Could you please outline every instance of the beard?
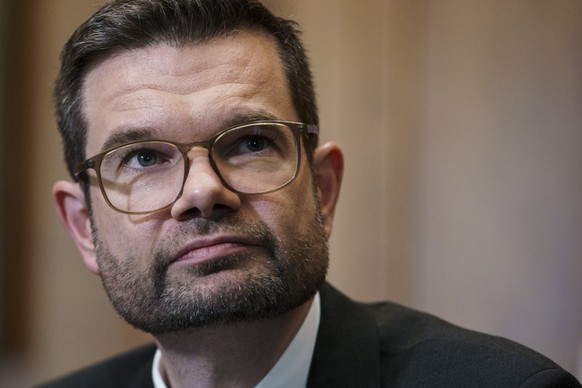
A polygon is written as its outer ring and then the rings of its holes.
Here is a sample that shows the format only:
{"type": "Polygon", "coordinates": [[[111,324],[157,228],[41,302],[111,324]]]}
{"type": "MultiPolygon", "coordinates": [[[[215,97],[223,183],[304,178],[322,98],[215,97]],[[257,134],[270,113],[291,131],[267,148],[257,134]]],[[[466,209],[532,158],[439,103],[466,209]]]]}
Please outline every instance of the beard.
{"type": "Polygon", "coordinates": [[[102,281],[109,298],[117,312],[129,323],[137,328],[155,335],[272,318],[287,312],[311,299],[324,282],[329,264],[327,239],[325,235],[321,214],[318,209],[306,227],[298,227],[286,231],[287,240],[277,238],[264,222],[244,222],[232,215],[211,219],[196,219],[184,225],[154,251],[148,268],[144,269],[143,261],[147,258],[134,256],[119,257],[100,241],[98,232],[93,225],[93,234],[102,281]],[[179,273],[169,271],[172,248],[178,247],[193,236],[208,235],[216,232],[231,232],[246,236],[259,243],[260,249],[247,249],[242,252],[181,268],[179,273]]]}

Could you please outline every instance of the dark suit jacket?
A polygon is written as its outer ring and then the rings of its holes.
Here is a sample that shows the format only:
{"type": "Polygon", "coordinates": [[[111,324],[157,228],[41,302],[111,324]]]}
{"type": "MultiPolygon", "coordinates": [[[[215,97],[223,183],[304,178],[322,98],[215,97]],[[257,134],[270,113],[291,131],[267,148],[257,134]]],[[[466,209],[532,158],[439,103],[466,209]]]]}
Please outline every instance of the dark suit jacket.
{"type": "MultiPolygon", "coordinates": [[[[433,316],[415,311],[392,303],[365,304],[353,302],[326,283],[321,290],[321,321],[308,380],[308,387],[531,387],[581,387],[576,379],[545,357],[511,341],[459,328],[433,316]]],[[[48,384],[43,387],[121,387],[126,388],[153,387],[151,371],[155,345],[150,345],[117,357],[48,384]]]]}

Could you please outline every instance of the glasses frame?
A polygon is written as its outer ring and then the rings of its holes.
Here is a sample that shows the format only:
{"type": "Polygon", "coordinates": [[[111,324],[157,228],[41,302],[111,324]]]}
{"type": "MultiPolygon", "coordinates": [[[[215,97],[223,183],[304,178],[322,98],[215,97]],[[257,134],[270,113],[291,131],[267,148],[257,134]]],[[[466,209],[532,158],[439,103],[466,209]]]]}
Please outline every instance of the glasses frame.
{"type": "Polygon", "coordinates": [[[76,165],[73,173],[76,178],[84,172],[91,169],[95,171],[96,175],[102,195],[108,205],[114,210],[124,214],[137,215],[151,214],[171,207],[182,196],[187,178],[189,174],[191,161],[188,156],[188,152],[195,147],[201,147],[208,150],[208,157],[212,168],[224,187],[233,192],[240,195],[258,195],[271,193],[281,189],[291,183],[296,177],[301,165],[301,152],[302,146],[301,135],[312,134],[317,134],[319,131],[317,126],[313,124],[307,124],[299,122],[276,120],[266,120],[248,122],[224,129],[208,140],[185,143],[181,143],[158,139],[144,140],[131,142],[116,146],[103,151],[95,155],[76,165]],[[184,167],[184,173],[180,190],[175,199],[168,204],[153,210],[136,212],[119,209],[111,203],[107,195],[101,176],[101,165],[106,156],[119,149],[134,144],[147,143],[154,142],[165,143],[176,147],[181,153],[183,157],[184,167]],[[273,189],[259,192],[248,193],[237,190],[231,187],[225,180],[219,170],[213,157],[213,149],[216,141],[228,132],[245,127],[259,125],[283,125],[288,127],[293,133],[296,146],[296,168],[292,177],[286,182],[273,189]]]}

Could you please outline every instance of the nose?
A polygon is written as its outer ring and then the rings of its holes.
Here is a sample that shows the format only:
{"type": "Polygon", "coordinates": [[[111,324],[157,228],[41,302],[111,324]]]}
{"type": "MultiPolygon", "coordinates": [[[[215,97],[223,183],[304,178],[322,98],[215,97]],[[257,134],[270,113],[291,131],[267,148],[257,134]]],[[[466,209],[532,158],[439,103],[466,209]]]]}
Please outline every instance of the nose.
{"type": "Polygon", "coordinates": [[[178,200],[172,206],[171,211],[171,215],[174,219],[183,220],[194,217],[210,218],[218,214],[236,210],[240,207],[241,203],[240,197],[235,193],[226,188],[222,183],[219,177],[212,167],[208,155],[208,151],[204,149],[193,150],[189,152],[190,166],[189,171],[185,181],[182,194],[178,200]]]}

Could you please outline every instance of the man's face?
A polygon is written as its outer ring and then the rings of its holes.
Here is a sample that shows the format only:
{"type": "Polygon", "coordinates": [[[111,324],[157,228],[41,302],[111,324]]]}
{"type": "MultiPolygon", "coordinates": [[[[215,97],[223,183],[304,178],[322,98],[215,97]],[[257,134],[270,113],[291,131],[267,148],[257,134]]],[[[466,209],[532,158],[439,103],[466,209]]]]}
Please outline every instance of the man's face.
{"type": "MultiPolygon", "coordinates": [[[[126,215],[115,211],[106,204],[94,179],[91,186],[92,215],[91,219],[96,255],[96,270],[100,273],[109,296],[119,313],[132,324],[148,332],[161,333],[224,323],[275,316],[307,301],[324,281],[328,263],[327,241],[309,167],[303,155],[298,176],[290,185],[274,193],[252,196],[238,195],[224,188],[210,165],[205,149],[193,149],[189,154],[191,166],[182,197],[169,209],[146,215],[126,215]]],[[[177,48],[164,44],[118,53],[107,58],[89,72],[84,87],[84,110],[88,126],[87,155],[94,155],[115,138],[161,139],[184,143],[209,139],[225,128],[252,118],[270,117],[282,120],[298,121],[275,42],[262,34],[246,32],[204,43],[177,48]]]]}

